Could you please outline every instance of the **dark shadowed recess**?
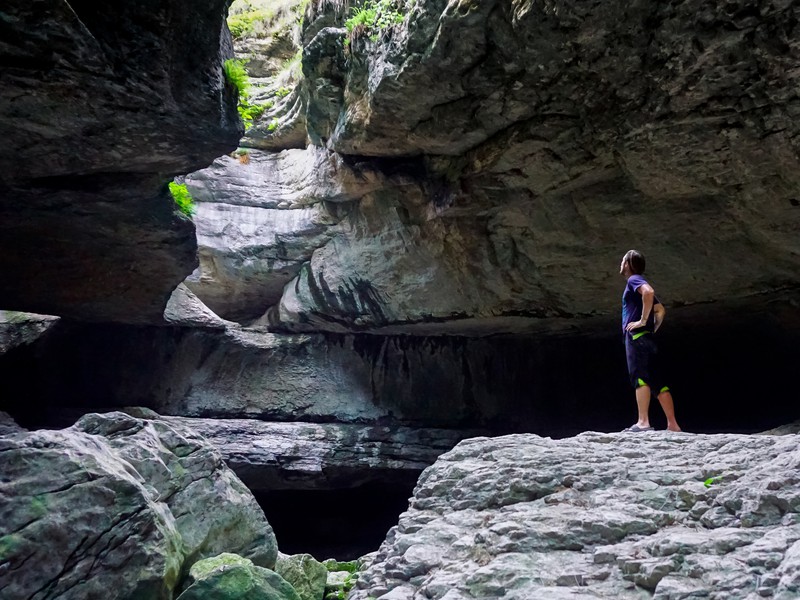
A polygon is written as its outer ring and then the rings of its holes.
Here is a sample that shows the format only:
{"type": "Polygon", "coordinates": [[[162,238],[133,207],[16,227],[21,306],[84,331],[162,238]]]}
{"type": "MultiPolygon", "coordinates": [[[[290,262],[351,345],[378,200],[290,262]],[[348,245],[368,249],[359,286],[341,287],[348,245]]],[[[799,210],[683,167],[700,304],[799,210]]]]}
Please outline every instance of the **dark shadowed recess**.
{"type": "Polygon", "coordinates": [[[403,477],[396,482],[373,482],[356,488],[318,491],[294,491],[254,492],[256,497],[275,533],[280,551],[287,554],[309,553],[319,560],[334,558],[341,560],[353,560],[378,549],[390,528],[397,524],[398,516],[407,509],[415,482],[403,477]]]}
{"type": "MultiPolygon", "coordinates": [[[[463,338],[398,338],[395,355],[379,351],[386,340],[377,336],[359,336],[350,346],[331,336],[328,347],[350,347],[339,355],[346,368],[358,361],[367,378],[353,383],[363,388],[373,386],[371,403],[388,408],[382,424],[453,428],[484,428],[495,434],[529,432],[560,438],[586,431],[617,431],[630,424],[635,416],[634,393],[628,382],[621,336],[616,330],[603,336],[467,340],[463,338]],[[380,378],[369,379],[368,373],[380,373],[380,378]]],[[[197,383],[210,355],[220,346],[219,333],[175,328],[59,324],[34,345],[17,348],[0,357],[0,407],[27,427],[58,427],[68,425],[81,413],[134,405],[146,406],[164,414],[187,394],[201,395],[197,383]]],[[[748,321],[666,327],[658,334],[664,366],[675,398],[679,420],[685,430],[700,433],[731,432],[756,433],[800,418],[795,379],[798,334],[778,323],[752,319],[748,321]]],[[[211,373],[204,382],[239,371],[237,354],[233,356],[234,369],[211,373]]],[[[259,418],[267,420],[292,420],[291,415],[271,413],[268,406],[259,418]]],[[[655,428],[664,427],[663,417],[655,404],[650,411],[655,428]]],[[[204,414],[211,417],[240,417],[236,414],[204,414]]]]}

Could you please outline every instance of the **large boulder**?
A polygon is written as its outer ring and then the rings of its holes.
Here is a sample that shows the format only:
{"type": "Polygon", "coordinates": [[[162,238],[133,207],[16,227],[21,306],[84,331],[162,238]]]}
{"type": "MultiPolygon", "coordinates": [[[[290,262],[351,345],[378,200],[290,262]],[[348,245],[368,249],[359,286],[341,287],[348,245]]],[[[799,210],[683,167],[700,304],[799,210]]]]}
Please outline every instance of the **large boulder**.
{"type": "Polygon", "coordinates": [[[185,591],[178,596],[178,600],[306,600],[299,596],[292,586],[276,572],[256,565],[250,560],[231,553],[224,553],[217,556],[199,561],[192,566],[188,579],[190,584],[185,591]]]}
{"type": "Polygon", "coordinates": [[[368,568],[361,574],[351,600],[409,600],[420,598],[455,600],[594,597],[632,598],[796,597],[800,589],[798,550],[800,546],[800,486],[795,472],[800,453],[797,436],[692,435],[657,432],[641,434],[585,434],[559,441],[527,434],[464,441],[422,474],[410,504],[368,568]]]}
{"type": "Polygon", "coordinates": [[[325,590],[328,572],[325,566],[308,554],[286,555],[279,553],[275,571],[291,584],[296,591],[301,600],[322,600],[325,590]]]}
{"type": "Polygon", "coordinates": [[[138,1],[117,5],[49,0],[34,3],[13,0],[0,7],[0,62],[0,135],[4,142],[0,158],[0,270],[3,274],[1,307],[83,319],[158,323],[170,293],[197,265],[193,223],[178,212],[166,188],[171,176],[205,167],[216,157],[234,149],[241,134],[234,87],[225,81],[222,62],[234,54],[224,19],[228,0],[172,0],[157,5],[138,1]]]}
{"type": "Polygon", "coordinates": [[[238,553],[265,567],[273,567],[278,552],[272,530],[249,491],[224,464],[218,452],[192,430],[178,424],[137,419],[121,413],[87,415],[71,428],[58,431],[7,430],[0,438],[0,498],[0,536],[2,552],[4,594],[16,598],[44,595],[68,599],[106,596],[111,588],[118,599],[170,599],[181,576],[195,561],[225,551],[238,553]]]}

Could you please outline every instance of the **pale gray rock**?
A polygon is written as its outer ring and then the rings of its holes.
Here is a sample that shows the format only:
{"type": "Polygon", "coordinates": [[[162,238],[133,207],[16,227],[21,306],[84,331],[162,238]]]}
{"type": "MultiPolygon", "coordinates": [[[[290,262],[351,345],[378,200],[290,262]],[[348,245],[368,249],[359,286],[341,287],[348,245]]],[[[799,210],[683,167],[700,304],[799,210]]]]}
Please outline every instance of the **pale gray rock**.
{"type": "Polygon", "coordinates": [[[275,154],[249,149],[246,163],[227,156],[217,159],[211,167],[187,176],[187,185],[197,201],[195,220],[198,238],[200,266],[186,281],[187,286],[221,317],[238,320],[255,319],[280,300],[285,285],[291,281],[316,250],[341,232],[339,224],[353,209],[353,205],[369,192],[386,187],[407,187],[413,184],[408,177],[396,176],[388,177],[367,165],[345,161],[341,156],[316,147],[303,150],[289,150],[275,154]]]}
{"type": "Polygon", "coordinates": [[[274,570],[294,588],[301,600],[322,600],[325,589],[328,572],[324,565],[308,554],[288,555],[279,553],[274,570]]]}
{"type": "Polygon", "coordinates": [[[359,579],[351,600],[403,598],[410,600],[452,600],[558,598],[723,598],[792,597],[798,593],[798,549],[800,545],[800,493],[795,467],[800,456],[798,436],[691,435],[665,432],[649,435],[587,433],[561,440],[522,435],[465,440],[441,458],[421,476],[410,505],[359,579]],[[724,522],[706,522],[691,510],[702,503],[731,517],[724,522]]]}
{"type": "Polygon", "coordinates": [[[252,491],[268,491],[284,489],[326,489],[358,486],[366,482],[409,480],[413,482],[421,471],[434,462],[437,457],[474,432],[453,430],[400,427],[385,427],[335,423],[267,422],[250,419],[212,419],[177,417],[155,417],[192,429],[209,441],[220,451],[226,463],[252,491]]]}
{"type": "Polygon", "coordinates": [[[0,311],[0,355],[18,346],[32,344],[50,329],[60,318],[52,316],[8,311],[0,311]]]}
{"type": "Polygon", "coordinates": [[[4,412],[0,411],[0,435],[4,435],[8,434],[21,432],[24,431],[24,428],[20,427],[16,422],[11,416],[4,412]]]}
{"type": "Polygon", "coordinates": [[[344,51],[341,5],[327,2],[306,11],[304,62],[307,130],[312,141],[344,155],[371,156],[384,167],[400,157],[421,157],[422,202],[410,194],[377,189],[354,210],[343,233],[316,250],[270,314],[272,327],[299,330],[472,334],[567,329],[569,324],[612,315],[613,307],[599,300],[619,295],[616,267],[622,253],[634,244],[651,257],[651,274],[671,306],[696,306],[700,320],[731,310],[741,315],[760,309],[765,294],[796,296],[800,184],[798,174],[796,72],[790,68],[799,38],[792,31],[800,10],[792,3],[772,2],[757,9],[751,0],[740,0],[729,5],[596,3],[479,2],[436,0],[408,4],[402,24],[355,34],[344,51]],[[699,285],[699,273],[714,273],[699,285]]]}
{"type": "Polygon", "coordinates": [[[73,427],[58,431],[10,432],[1,436],[0,493],[5,500],[0,506],[0,537],[3,541],[1,562],[3,593],[10,598],[45,597],[74,598],[105,597],[112,588],[116,598],[170,599],[183,571],[199,559],[229,550],[250,558],[258,565],[273,567],[277,552],[274,534],[251,494],[224,464],[218,452],[189,428],[160,421],[145,421],[120,413],[86,415],[73,427]]]}
{"type": "Polygon", "coordinates": [[[180,326],[216,329],[224,329],[228,323],[219,317],[199,300],[196,295],[189,290],[183,282],[172,293],[164,312],[164,320],[171,325],[180,326]]]}

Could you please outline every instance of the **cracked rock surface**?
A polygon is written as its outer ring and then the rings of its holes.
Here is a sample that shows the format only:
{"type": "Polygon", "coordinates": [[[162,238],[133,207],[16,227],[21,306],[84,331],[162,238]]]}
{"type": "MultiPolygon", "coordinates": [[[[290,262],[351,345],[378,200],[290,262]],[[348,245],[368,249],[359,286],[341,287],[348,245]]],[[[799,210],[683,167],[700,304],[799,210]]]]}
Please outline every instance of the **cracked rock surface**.
{"type": "Polygon", "coordinates": [[[4,598],[50,598],[77,599],[107,597],[113,588],[115,598],[171,599],[180,579],[195,561],[227,551],[239,554],[264,567],[274,567],[278,548],[271,528],[250,492],[225,465],[218,452],[190,429],[179,424],[140,420],[122,413],[88,414],[71,428],[56,431],[3,428],[0,438],[0,594],[4,598]]]}
{"type": "Polygon", "coordinates": [[[362,575],[350,600],[438,600],[602,598],[776,598],[787,600],[800,595],[800,453],[797,436],[694,435],[659,432],[644,434],[589,434],[556,441],[529,434],[465,440],[421,475],[409,508],[389,534],[372,563],[362,575]]]}

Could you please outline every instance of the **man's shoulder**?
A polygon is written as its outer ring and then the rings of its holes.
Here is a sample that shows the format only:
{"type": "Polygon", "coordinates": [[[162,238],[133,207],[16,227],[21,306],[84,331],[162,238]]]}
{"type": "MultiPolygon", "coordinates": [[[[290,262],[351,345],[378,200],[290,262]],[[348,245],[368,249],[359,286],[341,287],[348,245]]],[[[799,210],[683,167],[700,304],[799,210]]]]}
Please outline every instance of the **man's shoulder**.
{"type": "Polygon", "coordinates": [[[642,285],[648,284],[647,280],[641,275],[637,274],[633,274],[628,278],[627,282],[628,286],[629,286],[635,290],[642,285]]]}

